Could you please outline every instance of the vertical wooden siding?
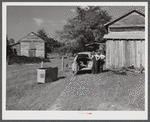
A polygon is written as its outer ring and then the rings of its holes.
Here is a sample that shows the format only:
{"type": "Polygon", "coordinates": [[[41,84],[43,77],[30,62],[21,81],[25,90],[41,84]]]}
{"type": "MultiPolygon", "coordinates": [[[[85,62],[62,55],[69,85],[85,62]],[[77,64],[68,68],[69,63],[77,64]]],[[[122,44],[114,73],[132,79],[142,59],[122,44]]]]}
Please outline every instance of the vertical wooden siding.
{"type": "Polygon", "coordinates": [[[111,68],[114,67],[114,68],[118,67],[129,66],[133,65],[138,68],[141,66],[139,65],[145,66],[145,41],[143,40],[134,40],[136,41],[132,40],[107,40],[106,45],[106,66],[107,68],[111,68]]]}

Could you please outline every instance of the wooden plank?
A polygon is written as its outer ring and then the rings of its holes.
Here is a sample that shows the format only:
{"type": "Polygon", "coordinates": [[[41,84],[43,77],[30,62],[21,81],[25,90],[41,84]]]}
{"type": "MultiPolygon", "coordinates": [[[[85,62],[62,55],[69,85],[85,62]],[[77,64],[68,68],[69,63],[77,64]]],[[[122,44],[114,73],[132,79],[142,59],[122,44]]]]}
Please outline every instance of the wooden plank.
{"type": "Polygon", "coordinates": [[[146,40],[142,41],[142,65],[145,69],[145,41],[146,40]]]}
{"type": "Polygon", "coordinates": [[[117,47],[117,41],[114,41],[114,66],[116,69],[117,65],[117,59],[118,59],[117,55],[118,51],[117,52],[118,48],[117,50],[118,45],[117,47]]]}
{"type": "Polygon", "coordinates": [[[106,44],[106,68],[109,68],[109,57],[110,53],[109,55],[110,51],[109,46],[109,41],[107,39],[106,44]]]}
{"type": "Polygon", "coordinates": [[[133,41],[132,42],[132,47],[131,48],[132,52],[130,53],[132,53],[132,57],[130,58],[132,58],[131,65],[135,66],[135,60],[136,62],[135,58],[136,60],[135,54],[136,50],[135,52],[136,48],[135,43],[137,42],[133,41]]]}
{"type": "Polygon", "coordinates": [[[121,67],[125,66],[124,65],[124,42],[125,41],[121,40],[121,48],[122,46],[121,54],[122,58],[121,67]]]}
{"type": "Polygon", "coordinates": [[[127,68],[130,64],[130,49],[129,40],[126,40],[125,45],[125,58],[126,62],[125,65],[127,68]]]}
{"type": "Polygon", "coordinates": [[[108,65],[109,63],[109,69],[110,67],[111,63],[110,65],[111,55],[111,41],[109,39],[109,54],[108,58],[109,60],[108,65]]]}
{"type": "Polygon", "coordinates": [[[118,56],[118,60],[117,67],[121,66],[120,65],[120,44],[119,46],[120,40],[118,40],[117,43],[117,56],[118,54],[117,58],[118,56]]]}
{"type": "Polygon", "coordinates": [[[109,44],[110,50],[110,56],[109,54],[110,61],[109,59],[110,69],[112,66],[112,58],[113,60],[112,53],[113,48],[112,45],[112,41],[113,40],[109,41],[110,46],[109,44]]]}
{"type": "Polygon", "coordinates": [[[127,55],[128,59],[128,63],[127,61],[128,66],[130,66],[131,58],[131,41],[133,40],[128,40],[128,45],[127,49],[128,47],[128,53],[127,55]]]}
{"type": "Polygon", "coordinates": [[[133,49],[134,51],[133,46],[133,40],[131,40],[129,41],[130,49],[130,60],[129,65],[132,66],[133,64],[133,51],[134,53],[133,49]]]}
{"type": "Polygon", "coordinates": [[[114,67],[116,68],[118,65],[118,41],[119,40],[115,41],[114,46],[114,67]]]}
{"type": "Polygon", "coordinates": [[[140,68],[141,60],[141,47],[142,49],[141,45],[141,41],[139,39],[138,44],[138,68],[140,68]]]}
{"type": "Polygon", "coordinates": [[[116,55],[116,66],[119,67],[119,41],[116,41],[116,50],[117,48],[116,55]]]}
{"type": "Polygon", "coordinates": [[[130,55],[129,66],[133,65],[132,64],[133,56],[132,53],[133,55],[132,51],[133,53],[132,42],[134,41],[130,40],[129,41],[129,51],[130,49],[129,57],[130,55]]]}
{"type": "Polygon", "coordinates": [[[127,54],[126,56],[127,52],[127,41],[125,39],[124,44],[124,51],[125,55],[124,66],[126,66],[127,62],[127,54]]]}
{"type": "Polygon", "coordinates": [[[111,54],[111,58],[112,62],[111,60],[111,66],[114,67],[115,57],[115,41],[112,40],[112,43],[111,48],[112,46],[111,54]]]}
{"type": "Polygon", "coordinates": [[[112,56],[113,45],[112,44],[112,39],[109,44],[110,44],[110,54],[109,59],[110,57],[109,65],[110,63],[110,67],[111,69],[113,57],[112,56]]]}
{"type": "Polygon", "coordinates": [[[126,41],[122,40],[122,49],[123,47],[122,52],[122,68],[124,66],[125,60],[125,42],[126,41]]]}
{"type": "Polygon", "coordinates": [[[120,66],[123,67],[123,59],[124,61],[123,56],[123,51],[124,49],[123,44],[123,40],[121,40],[120,43],[121,51],[120,52],[121,58],[121,62],[120,66]]]}
{"type": "Polygon", "coordinates": [[[119,43],[120,41],[118,39],[117,44],[117,53],[118,57],[117,55],[118,58],[117,67],[121,66],[120,65],[120,47],[119,43]]]}
{"type": "Polygon", "coordinates": [[[110,66],[115,67],[114,63],[115,61],[115,41],[112,41],[112,46],[113,46],[112,50],[111,54],[112,52],[112,65],[110,66]]]}
{"type": "Polygon", "coordinates": [[[133,66],[137,67],[137,45],[136,41],[134,41],[135,47],[135,65],[133,66]]]}
{"type": "Polygon", "coordinates": [[[140,45],[139,41],[136,41],[136,67],[139,68],[140,68],[140,54],[139,47],[140,49],[139,45],[140,45]]]}
{"type": "Polygon", "coordinates": [[[142,64],[142,40],[139,41],[139,46],[140,58],[140,67],[142,64]]]}

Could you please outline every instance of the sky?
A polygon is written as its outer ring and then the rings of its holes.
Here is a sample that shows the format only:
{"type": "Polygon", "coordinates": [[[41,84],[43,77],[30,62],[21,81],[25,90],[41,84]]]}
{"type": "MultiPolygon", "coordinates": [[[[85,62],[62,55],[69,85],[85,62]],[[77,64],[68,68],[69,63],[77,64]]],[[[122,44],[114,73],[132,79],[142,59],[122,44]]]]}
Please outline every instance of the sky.
{"type": "MultiPolygon", "coordinates": [[[[6,14],[7,20],[6,24],[7,28],[7,34],[9,38],[13,38],[15,41],[16,42],[31,32],[35,32],[35,33],[40,29],[45,29],[47,33],[48,33],[50,37],[57,39],[55,35],[55,31],[59,30],[59,31],[63,29],[63,26],[67,23],[67,19],[72,18],[76,16],[76,10],[77,6],[7,6],[7,16],[6,14]]],[[[107,11],[110,16],[112,16],[112,19],[120,16],[127,12],[132,10],[135,9],[143,13],[145,12],[145,7],[143,6],[101,6],[101,8],[107,11]]]]}

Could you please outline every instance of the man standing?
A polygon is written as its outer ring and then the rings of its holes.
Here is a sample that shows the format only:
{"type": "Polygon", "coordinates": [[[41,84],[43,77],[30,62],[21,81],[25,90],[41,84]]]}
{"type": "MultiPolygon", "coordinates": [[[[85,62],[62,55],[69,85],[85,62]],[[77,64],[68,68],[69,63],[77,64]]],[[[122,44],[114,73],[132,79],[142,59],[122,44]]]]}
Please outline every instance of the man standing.
{"type": "Polygon", "coordinates": [[[100,67],[98,59],[99,61],[100,57],[96,52],[92,52],[92,57],[93,63],[92,70],[92,74],[95,74],[99,73],[99,67],[100,67]]]}
{"type": "Polygon", "coordinates": [[[105,54],[104,56],[101,50],[99,57],[100,55],[99,63],[99,67],[101,73],[103,71],[103,67],[105,56],[105,54]]]}
{"type": "Polygon", "coordinates": [[[95,74],[96,63],[95,52],[94,50],[91,54],[92,55],[91,58],[93,62],[92,69],[92,74],[95,74]]]}

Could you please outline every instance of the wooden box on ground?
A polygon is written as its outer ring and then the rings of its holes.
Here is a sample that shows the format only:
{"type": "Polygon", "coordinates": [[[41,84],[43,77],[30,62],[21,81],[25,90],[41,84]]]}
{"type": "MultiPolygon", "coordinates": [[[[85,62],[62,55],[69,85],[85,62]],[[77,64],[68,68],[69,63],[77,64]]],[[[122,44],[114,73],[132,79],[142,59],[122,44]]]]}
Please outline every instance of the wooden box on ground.
{"type": "Polygon", "coordinates": [[[51,74],[52,78],[52,81],[56,81],[57,80],[58,72],[58,68],[57,67],[53,67],[52,70],[51,74]]]}
{"type": "Polygon", "coordinates": [[[37,69],[37,82],[40,83],[46,83],[51,82],[57,80],[58,70],[58,68],[56,67],[54,68],[51,67],[47,68],[41,68],[37,69]]]}

